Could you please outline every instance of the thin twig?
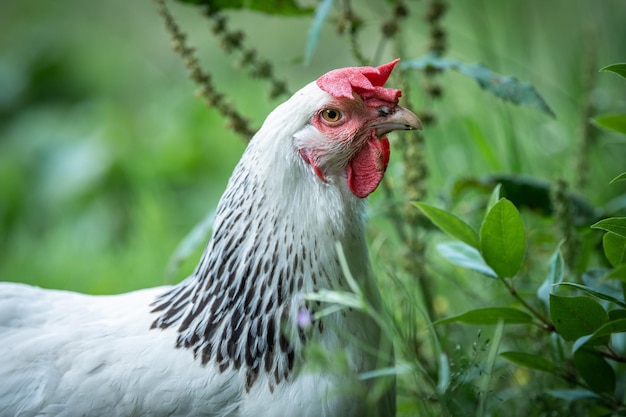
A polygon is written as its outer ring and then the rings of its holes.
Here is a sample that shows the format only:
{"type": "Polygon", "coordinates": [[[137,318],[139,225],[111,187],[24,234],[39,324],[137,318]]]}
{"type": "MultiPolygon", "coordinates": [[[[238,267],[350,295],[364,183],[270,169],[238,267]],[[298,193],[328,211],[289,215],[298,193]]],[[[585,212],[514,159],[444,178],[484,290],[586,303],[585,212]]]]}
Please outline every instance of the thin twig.
{"type": "MultiPolygon", "coordinates": [[[[403,157],[404,168],[404,185],[403,190],[405,206],[403,217],[406,227],[396,226],[406,248],[405,260],[405,268],[417,281],[422,297],[423,306],[431,320],[435,314],[434,309],[432,284],[425,268],[425,243],[422,238],[421,213],[408,203],[412,201],[423,200],[426,194],[426,188],[427,170],[424,158],[424,136],[416,132],[410,132],[404,135],[399,143],[403,157]]],[[[409,11],[403,1],[397,1],[394,10],[394,17],[382,25],[383,39],[394,39],[394,53],[400,57],[405,56],[403,40],[399,33],[399,23],[408,17],[409,11]]],[[[399,86],[406,100],[410,101],[411,91],[406,72],[399,75],[399,86]]],[[[393,195],[392,191],[388,192],[393,195]]]]}
{"type": "Polygon", "coordinates": [[[361,27],[362,21],[353,11],[350,0],[344,0],[344,18],[349,22],[348,35],[348,39],[352,54],[358,63],[363,66],[371,65],[369,61],[362,52],[358,42],[357,35],[361,27]]]}
{"type": "Polygon", "coordinates": [[[242,31],[230,29],[227,18],[209,3],[204,8],[202,15],[213,22],[212,29],[215,36],[220,40],[219,44],[227,54],[231,54],[237,51],[241,52],[240,66],[248,69],[249,74],[254,77],[268,81],[271,85],[270,96],[270,100],[281,96],[289,96],[290,94],[287,84],[284,80],[279,80],[275,75],[272,63],[268,60],[261,58],[257,50],[253,48],[246,46],[246,36],[242,31]]]}
{"type": "Polygon", "coordinates": [[[609,346],[607,346],[608,351],[607,352],[603,351],[596,351],[599,352],[604,357],[613,361],[622,363],[626,363],[626,357],[620,355],[616,352],[609,346]]]}
{"type": "Polygon", "coordinates": [[[217,109],[228,121],[229,126],[236,132],[248,140],[253,136],[254,132],[249,125],[249,121],[241,115],[231,103],[226,102],[223,94],[218,91],[212,81],[211,75],[202,69],[195,54],[195,49],[187,44],[186,37],[177,24],[173,16],[166,6],[164,0],[153,0],[157,6],[159,15],[163,18],[166,28],[172,38],[172,44],[174,51],[180,55],[184,62],[189,72],[190,78],[200,86],[198,93],[199,96],[203,97],[208,106],[217,109]]]}
{"type": "Polygon", "coordinates": [[[582,189],[587,185],[589,174],[589,165],[590,153],[594,137],[594,132],[590,120],[595,111],[592,98],[593,90],[595,85],[598,72],[597,67],[597,39],[593,36],[587,36],[590,40],[591,45],[587,44],[587,55],[585,73],[583,102],[581,118],[581,133],[580,140],[576,157],[574,184],[577,189],[582,189]]]}
{"type": "Polygon", "coordinates": [[[501,282],[506,286],[510,294],[519,302],[539,320],[545,325],[544,331],[545,330],[550,332],[555,330],[553,323],[542,314],[525,300],[524,298],[520,296],[515,287],[504,278],[498,277],[501,282]]]}

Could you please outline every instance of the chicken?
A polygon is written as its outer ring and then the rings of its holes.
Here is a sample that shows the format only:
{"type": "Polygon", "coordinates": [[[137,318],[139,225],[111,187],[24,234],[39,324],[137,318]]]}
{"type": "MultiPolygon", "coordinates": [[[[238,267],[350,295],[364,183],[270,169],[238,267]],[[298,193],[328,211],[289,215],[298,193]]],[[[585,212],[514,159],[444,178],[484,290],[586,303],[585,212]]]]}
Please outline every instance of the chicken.
{"type": "Polygon", "coordinates": [[[120,295],[95,296],[7,283],[0,284],[0,417],[31,416],[289,416],[308,417],[393,416],[395,412],[394,380],[373,388],[376,380],[359,378],[359,374],[389,365],[392,355],[379,326],[370,316],[353,309],[343,309],[314,320],[311,314],[327,306],[303,296],[321,289],[350,290],[337,254],[342,249],[350,271],[373,306],[380,309],[380,296],[371,272],[364,233],[364,200],[380,184],[389,160],[388,131],[421,128],[415,114],[397,104],[401,91],[383,87],[397,60],[378,67],[355,67],[333,70],[309,84],[271,112],[243,154],[218,205],[210,241],[194,273],[176,286],[147,289],[120,295]],[[309,366],[308,347],[320,349],[334,359],[333,367],[309,366]]]}

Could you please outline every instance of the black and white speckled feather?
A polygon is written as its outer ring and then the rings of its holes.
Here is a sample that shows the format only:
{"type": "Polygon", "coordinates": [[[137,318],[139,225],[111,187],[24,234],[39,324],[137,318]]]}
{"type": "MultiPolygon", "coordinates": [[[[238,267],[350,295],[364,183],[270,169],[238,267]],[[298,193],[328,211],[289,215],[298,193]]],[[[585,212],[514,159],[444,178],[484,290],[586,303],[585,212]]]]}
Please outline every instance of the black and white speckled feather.
{"type": "MultiPolygon", "coordinates": [[[[257,381],[259,373],[267,373],[271,387],[289,378],[301,356],[302,346],[307,336],[297,325],[296,318],[299,311],[311,311],[314,307],[304,302],[302,295],[320,288],[341,288],[342,275],[335,249],[335,242],[342,242],[357,256],[353,265],[362,273],[368,263],[363,234],[363,201],[335,184],[323,184],[310,179],[310,168],[299,158],[285,158],[284,152],[273,151],[273,147],[293,147],[293,138],[307,128],[307,121],[327,98],[324,92],[318,92],[319,103],[310,99],[317,87],[311,85],[308,92],[299,97],[308,97],[307,102],[287,103],[275,110],[252,142],[236,168],[218,207],[211,239],[194,274],[181,284],[158,298],[153,311],[159,314],[152,326],[159,328],[175,327],[179,333],[176,346],[190,349],[202,363],[213,362],[222,370],[245,368],[247,389],[257,381]],[[285,108],[303,108],[301,116],[284,138],[271,137],[273,126],[287,123],[281,117],[285,108]]],[[[313,335],[322,333],[325,325],[320,320],[313,329],[313,335]]]]}
{"type": "MultiPolygon", "coordinates": [[[[364,236],[364,200],[355,195],[371,193],[382,177],[388,155],[379,137],[390,130],[419,127],[417,117],[399,106],[368,108],[359,96],[338,99],[324,91],[314,81],[273,110],[244,153],[219,204],[210,241],[195,272],[177,286],[155,288],[112,296],[93,296],[6,283],[0,286],[0,417],[34,416],[273,417],[329,417],[392,416],[394,412],[393,382],[378,397],[370,394],[372,380],[361,381],[358,374],[384,366],[376,352],[389,359],[379,326],[369,315],[346,309],[326,316],[304,330],[297,325],[298,312],[320,308],[304,300],[303,295],[321,289],[347,289],[335,246],[341,244],[350,270],[375,308],[379,305],[379,294],[371,274],[364,236]],[[330,139],[318,118],[329,103],[357,113],[363,120],[376,119],[358,139],[345,134],[330,139]],[[342,369],[306,369],[305,346],[314,344],[342,358],[342,369]],[[346,172],[346,163],[368,167],[373,173],[372,178],[346,172]]],[[[373,75],[376,82],[384,82],[395,62],[384,66],[384,77],[373,75]]],[[[341,87],[346,79],[330,76],[325,82],[341,87]]],[[[395,89],[382,95],[397,99],[395,89]]],[[[381,92],[379,83],[371,91],[381,92]]]]}

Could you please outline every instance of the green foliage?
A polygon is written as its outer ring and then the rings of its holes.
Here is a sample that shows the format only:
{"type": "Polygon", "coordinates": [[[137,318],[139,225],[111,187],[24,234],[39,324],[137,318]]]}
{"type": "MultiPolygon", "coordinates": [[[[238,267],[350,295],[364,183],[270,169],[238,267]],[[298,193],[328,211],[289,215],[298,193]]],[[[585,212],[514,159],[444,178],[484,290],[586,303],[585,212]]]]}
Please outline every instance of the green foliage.
{"type": "Polygon", "coordinates": [[[626,217],[617,218],[616,217],[612,218],[608,218],[600,221],[590,226],[595,229],[599,229],[607,231],[615,234],[621,237],[626,238],[626,217]]]}
{"type": "Polygon", "coordinates": [[[613,296],[609,294],[599,291],[593,289],[585,285],[580,284],[571,282],[562,282],[560,285],[567,287],[571,287],[576,288],[586,293],[591,296],[596,298],[614,303],[626,308],[626,304],[613,296]]]}
{"type": "MultiPolygon", "coordinates": [[[[215,88],[215,99],[232,105],[255,128],[287,93],[285,79],[295,89],[334,67],[379,63],[403,58],[388,85],[403,89],[402,104],[417,112],[426,126],[422,136],[391,136],[392,156],[384,186],[371,197],[368,223],[370,252],[389,317],[383,317],[365,301],[358,277],[350,277],[350,291],[309,294],[309,301],[325,303],[318,315],[331,315],[349,307],[389,322],[385,329],[394,341],[397,363],[361,376],[370,379],[396,374],[399,416],[624,416],[626,346],[625,251],[620,219],[626,215],[624,160],[623,124],[624,64],[609,65],[599,75],[598,64],[622,53],[619,40],[626,38],[621,0],[607,0],[590,11],[588,2],[524,2],[513,8],[506,2],[379,1],[263,1],[185,0],[166,3],[215,88]],[[407,202],[420,199],[419,210],[407,202]],[[571,180],[584,173],[586,182],[571,180]]],[[[193,98],[183,67],[167,47],[169,42],[151,2],[98,2],[87,8],[76,0],[65,1],[62,14],[56,2],[2,2],[0,17],[4,35],[0,44],[0,278],[93,293],[113,293],[178,281],[192,270],[206,242],[211,212],[244,145],[225,124],[221,114],[234,114],[232,107],[210,111],[193,98]]],[[[321,370],[346,370],[346,356],[311,348],[321,370]]]]}
{"type": "MultiPolygon", "coordinates": [[[[501,188],[498,184],[487,201],[487,211],[482,220],[479,238],[480,252],[465,242],[473,228],[453,214],[424,203],[415,204],[443,233],[460,240],[438,244],[439,254],[456,265],[499,280],[518,305],[513,307],[482,307],[435,321],[438,326],[459,323],[475,325],[522,325],[538,324],[547,334],[557,337],[547,337],[543,344],[551,346],[552,355],[546,356],[539,351],[509,351],[498,354],[503,358],[521,367],[544,372],[567,381],[573,381],[584,389],[550,390],[551,395],[572,402],[582,402],[593,400],[588,409],[603,415],[625,411],[620,402],[617,382],[621,376],[609,361],[619,364],[626,361],[624,353],[617,353],[614,341],[626,332],[626,305],[623,288],[626,281],[626,222],[626,218],[605,218],[590,227],[606,232],[602,240],[606,258],[614,268],[610,270],[591,269],[583,275],[584,284],[566,281],[566,267],[559,246],[550,258],[546,277],[536,291],[536,300],[544,303],[549,314],[548,318],[513,286],[513,278],[519,274],[526,249],[526,231],[519,212],[509,200],[499,197],[501,188]],[[558,289],[576,289],[581,295],[568,296],[557,294],[558,289]],[[573,365],[575,373],[571,374],[562,368],[567,361],[573,365]],[[571,344],[570,355],[565,354],[562,348],[565,343],[571,344]],[[617,285],[622,291],[615,291],[617,285]]],[[[483,410],[484,404],[481,400],[478,408],[483,410]]]]}
{"type": "Polygon", "coordinates": [[[608,321],[608,315],[601,305],[592,298],[582,296],[576,297],[563,297],[552,294],[550,297],[550,312],[552,321],[556,329],[566,341],[573,341],[581,337],[592,333],[608,321]]]}
{"type": "Polygon", "coordinates": [[[439,320],[434,324],[445,324],[453,322],[460,322],[468,324],[481,325],[479,324],[490,325],[494,325],[500,322],[507,324],[524,324],[532,322],[532,316],[518,309],[501,307],[492,307],[473,310],[459,315],[439,320]]]}
{"type": "Polygon", "coordinates": [[[404,67],[409,68],[422,70],[431,68],[442,71],[451,70],[456,70],[472,78],[477,81],[481,88],[502,99],[511,102],[515,104],[528,106],[536,108],[549,115],[555,117],[554,113],[532,85],[520,81],[513,77],[498,74],[479,64],[466,64],[461,61],[430,55],[421,58],[407,61],[402,64],[404,67]]]}
{"type": "Polygon", "coordinates": [[[544,302],[546,306],[549,306],[550,300],[550,295],[556,291],[557,285],[561,283],[565,276],[565,263],[559,246],[555,251],[550,260],[548,275],[537,291],[537,298],[544,302]]]}
{"type": "MultiPolygon", "coordinates": [[[[469,246],[456,244],[452,245],[448,244],[438,246],[440,253],[454,263],[482,273],[489,276],[512,277],[516,275],[524,259],[526,244],[524,227],[520,214],[511,202],[503,198],[498,201],[490,208],[482,223],[479,235],[467,224],[453,214],[424,203],[414,203],[430,220],[444,232],[452,237],[460,240],[469,246]],[[480,248],[480,253],[474,249],[480,248]]],[[[497,188],[492,195],[492,201],[497,195],[497,188]]]]}
{"type": "Polygon", "coordinates": [[[626,179],[626,172],[625,172],[621,174],[612,179],[610,183],[611,184],[616,183],[614,182],[625,181],[626,179]]]}
{"type": "Polygon", "coordinates": [[[500,201],[502,193],[502,183],[498,182],[493,189],[487,203],[486,209],[486,213],[489,213],[496,204],[500,201]]]}
{"type": "MultiPolygon", "coordinates": [[[[452,192],[453,201],[459,201],[466,197],[466,193],[475,191],[486,192],[498,186],[497,200],[492,194],[488,207],[496,203],[501,196],[506,198],[521,209],[528,209],[544,216],[555,216],[555,203],[554,199],[555,189],[555,184],[547,181],[520,175],[505,175],[500,174],[477,178],[464,178],[455,182],[452,192]]],[[[567,192],[564,196],[572,216],[571,221],[577,226],[588,226],[590,222],[594,222],[598,220],[601,214],[601,209],[595,206],[585,197],[573,192],[567,192]]]]}
{"type": "Polygon", "coordinates": [[[520,214],[512,203],[508,200],[503,198],[496,203],[489,211],[482,224],[480,231],[480,249],[483,257],[488,265],[501,277],[515,277],[524,259],[526,244],[524,226],[520,214]]]}
{"type": "Polygon", "coordinates": [[[475,248],[479,249],[479,240],[478,235],[475,230],[462,220],[456,216],[446,211],[425,203],[415,202],[414,204],[438,227],[451,236],[475,248]]]}
{"type": "Polygon", "coordinates": [[[619,63],[615,64],[612,64],[605,67],[600,70],[601,71],[609,71],[617,74],[624,78],[626,78],[626,63],[619,63]]]}
{"type": "Polygon", "coordinates": [[[309,64],[312,58],[320,37],[322,26],[329,15],[330,11],[333,6],[334,0],[322,0],[318,5],[316,9],[314,19],[310,27],[308,35],[306,48],[305,52],[304,63],[309,64]]]}
{"type": "MultiPolygon", "coordinates": [[[[597,116],[592,119],[594,124],[605,129],[626,135],[626,114],[621,113],[619,114],[605,114],[597,116]]],[[[601,71],[608,71],[619,75],[624,78],[626,78],[626,64],[620,63],[609,65],[601,69],[601,71]]]]}
{"type": "Polygon", "coordinates": [[[626,114],[606,114],[604,115],[598,116],[593,119],[593,122],[597,125],[603,128],[623,134],[626,134],[626,114]]]}
{"type": "Polygon", "coordinates": [[[497,274],[485,261],[477,249],[462,242],[445,242],[437,245],[437,248],[441,256],[448,260],[450,262],[458,266],[469,269],[492,278],[497,278],[497,274]]]}
{"type": "Polygon", "coordinates": [[[228,10],[247,9],[268,14],[279,15],[298,15],[311,13],[311,9],[301,7],[293,0],[177,0],[185,3],[208,6],[215,10],[228,10]]]}
{"type": "Polygon", "coordinates": [[[622,264],[626,263],[626,237],[620,235],[612,232],[607,232],[603,237],[603,246],[605,255],[607,259],[614,268],[622,264]]]}
{"type": "Polygon", "coordinates": [[[500,353],[500,356],[516,364],[526,368],[542,371],[550,373],[556,373],[557,367],[549,360],[542,356],[520,352],[514,352],[504,352],[500,353]]]}
{"type": "Polygon", "coordinates": [[[573,345],[572,350],[576,351],[579,348],[584,345],[600,345],[608,343],[608,337],[612,335],[626,332],[626,319],[622,318],[616,318],[610,316],[616,316],[615,312],[620,312],[622,314],[626,312],[625,310],[612,310],[609,315],[610,320],[602,325],[591,334],[580,337],[573,345]]]}
{"type": "Polygon", "coordinates": [[[589,386],[594,391],[600,393],[608,393],[612,394],[615,390],[616,382],[615,374],[612,367],[601,357],[592,351],[581,349],[574,354],[574,363],[578,372],[582,378],[589,386]]]}

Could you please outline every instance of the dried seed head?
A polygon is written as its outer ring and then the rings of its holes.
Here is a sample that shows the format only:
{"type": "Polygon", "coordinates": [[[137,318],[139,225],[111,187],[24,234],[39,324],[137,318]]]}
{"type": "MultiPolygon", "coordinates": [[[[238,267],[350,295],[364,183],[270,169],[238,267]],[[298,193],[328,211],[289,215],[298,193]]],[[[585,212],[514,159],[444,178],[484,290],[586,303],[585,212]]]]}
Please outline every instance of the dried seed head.
{"type": "Polygon", "coordinates": [[[399,28],[398,29],[398,25],[396,21],[388,21],[384,23],[383,24],[381,30],[384,36],[388,38],[392,38],[397,32],[399,28]]]}

